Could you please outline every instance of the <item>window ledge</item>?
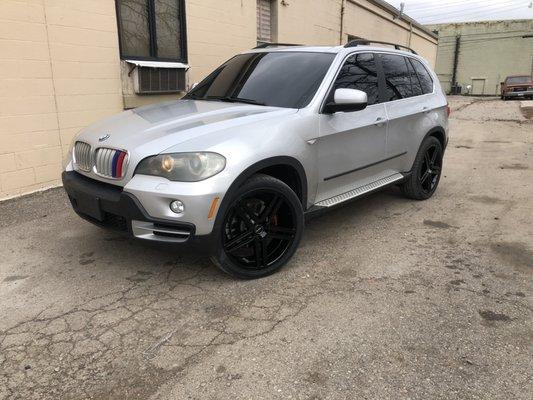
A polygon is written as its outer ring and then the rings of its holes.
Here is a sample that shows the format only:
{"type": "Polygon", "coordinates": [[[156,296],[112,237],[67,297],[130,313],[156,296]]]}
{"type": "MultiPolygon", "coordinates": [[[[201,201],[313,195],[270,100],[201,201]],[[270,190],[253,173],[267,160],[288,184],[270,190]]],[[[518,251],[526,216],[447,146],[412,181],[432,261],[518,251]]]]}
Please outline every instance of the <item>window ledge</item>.
{"type": "Polygon", "coordinates": [[[164,68],[178,68],[187,70],[191,67],[187,64],[177,62],[155,61],[133,60],[129,59],[125,59],[124,61],[131,64],[141,67],[164,68]]]}

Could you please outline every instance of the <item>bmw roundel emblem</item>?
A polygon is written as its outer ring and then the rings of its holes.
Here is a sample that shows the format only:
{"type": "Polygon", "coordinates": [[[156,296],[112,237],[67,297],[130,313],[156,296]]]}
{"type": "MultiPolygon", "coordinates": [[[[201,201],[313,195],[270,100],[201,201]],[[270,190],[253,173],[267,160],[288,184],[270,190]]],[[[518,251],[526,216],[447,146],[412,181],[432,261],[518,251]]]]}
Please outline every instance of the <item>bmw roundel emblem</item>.
{"type": "Polygon", "coordinates": [[[108,134],[104,134],[106,135],[103,135],[98,138],[99,142],[102,142],[108,139],[111,136],[108,134]]]}

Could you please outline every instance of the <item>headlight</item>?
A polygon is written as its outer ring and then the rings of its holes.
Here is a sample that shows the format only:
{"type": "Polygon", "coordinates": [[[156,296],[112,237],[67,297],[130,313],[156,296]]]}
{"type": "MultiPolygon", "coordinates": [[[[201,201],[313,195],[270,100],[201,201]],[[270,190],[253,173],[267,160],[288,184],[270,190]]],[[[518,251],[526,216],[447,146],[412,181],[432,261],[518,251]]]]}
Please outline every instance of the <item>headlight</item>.
{"type": "Polygon", "coordinates": [[[135,174],[151,175],[164,177],[171,181],[190,182],[194,182],[203,180],[215,175],[224,169],[226,161],[222,155],[216,153],[206,152],[197,152],[193,153],[184,153],[162,154],[146,158],[140,162],[136,169],[135,174]]]}

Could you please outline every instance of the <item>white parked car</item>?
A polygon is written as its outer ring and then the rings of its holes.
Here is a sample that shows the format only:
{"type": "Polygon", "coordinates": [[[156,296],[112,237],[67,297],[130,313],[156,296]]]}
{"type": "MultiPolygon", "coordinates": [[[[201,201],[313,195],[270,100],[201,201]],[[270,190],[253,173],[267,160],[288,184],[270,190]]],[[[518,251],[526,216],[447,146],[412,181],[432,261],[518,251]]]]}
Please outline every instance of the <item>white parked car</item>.
{"type": "Polygon", "coordinates": [[[437,187],[441,173],[443,155],[448,139],[448,105],[435,74],[424,60],[409,49],[370,46],[369,42],[358,40],[338,47],[263,46],[238,55],[221,65],[180,100],[147,106],[123,112],[84,129],[76,136],[63,176],[63,182],[74,209],[80,216],[98,225],[119,230],[141,239],[180,244],[198,245],[203,252],[208,252],[221,269],[237,277],[252,278],[269,275],[287,263],[298,247],[304,227],[304,215],[335,206],[391,184],[398,184],[406,196],[419,200],[430,198],[437,187]]]}

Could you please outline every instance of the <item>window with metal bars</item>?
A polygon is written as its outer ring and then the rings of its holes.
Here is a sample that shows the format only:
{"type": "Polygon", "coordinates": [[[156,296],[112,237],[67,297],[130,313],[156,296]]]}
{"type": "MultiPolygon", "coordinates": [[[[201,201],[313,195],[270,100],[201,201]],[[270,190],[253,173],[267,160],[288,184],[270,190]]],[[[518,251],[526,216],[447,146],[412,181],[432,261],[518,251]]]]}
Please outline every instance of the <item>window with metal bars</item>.
{"type": "Polygon", "coordinates": [[[121,58],[127,59],[187,62],[186,26],[185,13],[185,0],[116,0],[120,48],[121,58]]]}

